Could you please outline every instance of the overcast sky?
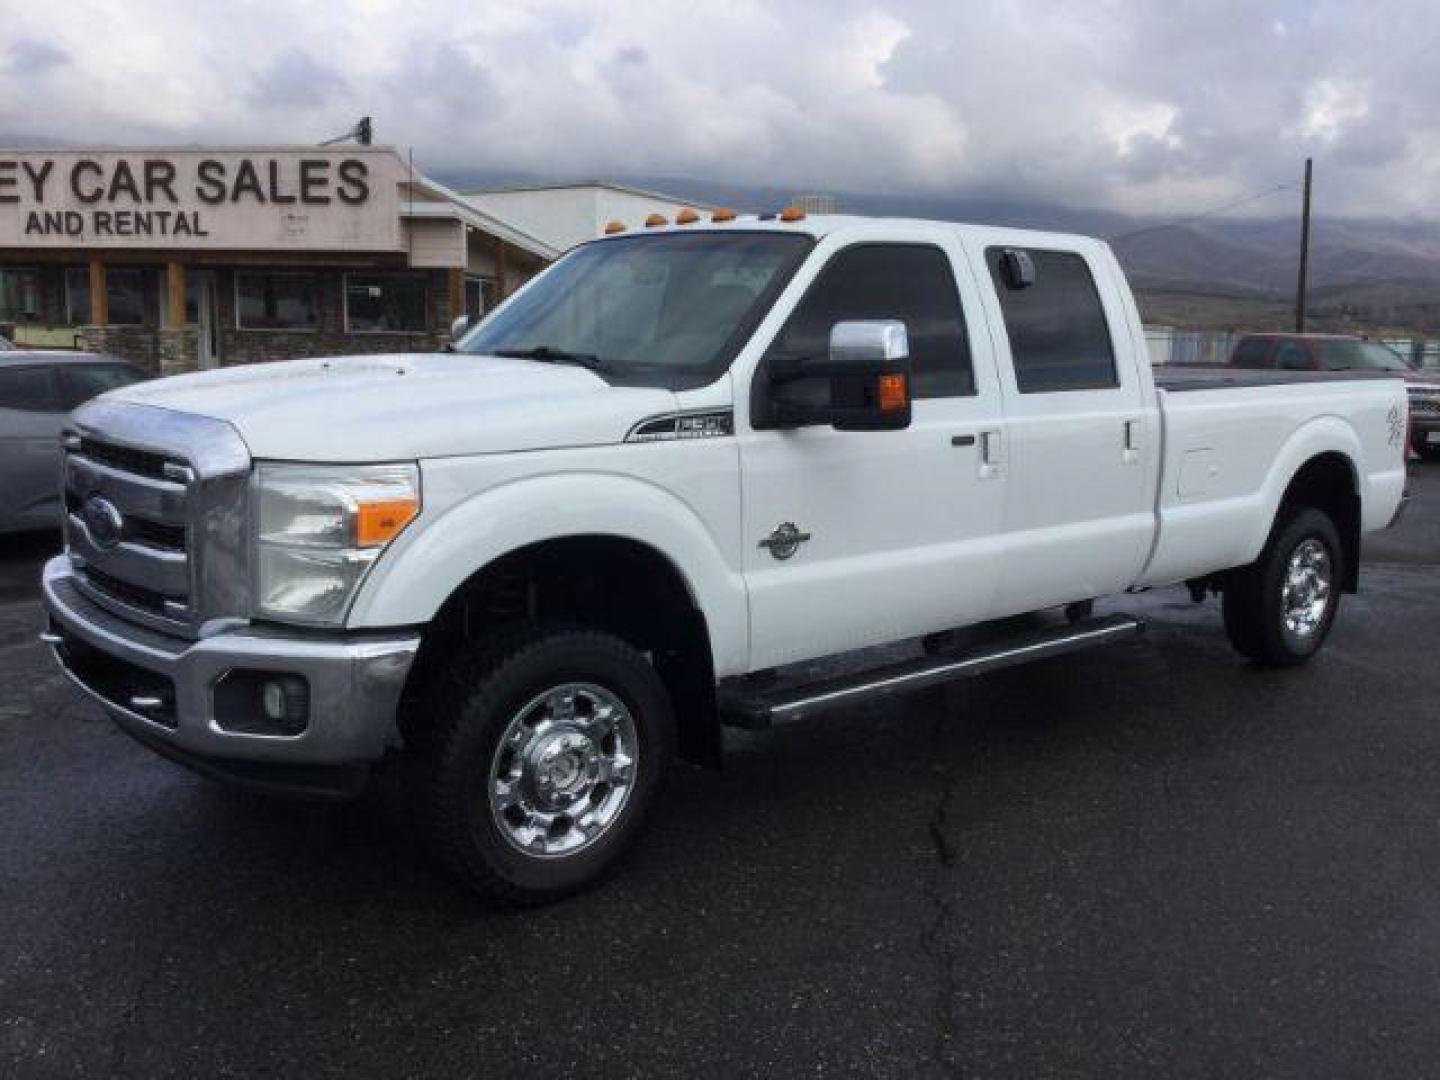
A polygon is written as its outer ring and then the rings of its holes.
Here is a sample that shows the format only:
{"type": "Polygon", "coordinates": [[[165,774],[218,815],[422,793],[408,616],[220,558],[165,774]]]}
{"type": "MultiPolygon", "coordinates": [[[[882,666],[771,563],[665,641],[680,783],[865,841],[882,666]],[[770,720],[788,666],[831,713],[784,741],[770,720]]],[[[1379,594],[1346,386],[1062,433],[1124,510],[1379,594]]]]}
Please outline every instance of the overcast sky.
{"type": "MultiPolygon", "coordinates": [[[[1177,0],[923,0],[674,3],[611,0],[517,3],[500,0],[227,0],[0,0],[0,140],[66,143],[312,142],[343,131],[362,113],[374,116],[379,141],[412,149],[424,169],[523,172],[553,177],[664,175],[841,191],[946,193],[1162,213],[1192,212],[1298,178],[1305,153],[1316,157],[1321,209],[1338,214],[1440,216],[1440,16],[1433,0],[1184,3],[1177,0]]],[[[1255,210],[1291,213],[1290,193],[1254,203],[1255,210]]]]}

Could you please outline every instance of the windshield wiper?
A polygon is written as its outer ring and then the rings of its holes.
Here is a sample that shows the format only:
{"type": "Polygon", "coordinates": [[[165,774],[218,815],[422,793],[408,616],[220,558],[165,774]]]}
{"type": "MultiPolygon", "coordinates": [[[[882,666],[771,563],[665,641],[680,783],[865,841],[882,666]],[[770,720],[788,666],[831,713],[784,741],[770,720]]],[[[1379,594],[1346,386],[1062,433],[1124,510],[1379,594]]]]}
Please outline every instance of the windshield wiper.
{"type": "Polygon", "coordinates": [[[548,345],[539,345],[534,347],[521,349],[496,349],[490,354],[504,358],[530,359],[542,362],[580,366],[595,371],[605,371],[608,365],[599,357],[593,354],[571,352],[548,345]]]}

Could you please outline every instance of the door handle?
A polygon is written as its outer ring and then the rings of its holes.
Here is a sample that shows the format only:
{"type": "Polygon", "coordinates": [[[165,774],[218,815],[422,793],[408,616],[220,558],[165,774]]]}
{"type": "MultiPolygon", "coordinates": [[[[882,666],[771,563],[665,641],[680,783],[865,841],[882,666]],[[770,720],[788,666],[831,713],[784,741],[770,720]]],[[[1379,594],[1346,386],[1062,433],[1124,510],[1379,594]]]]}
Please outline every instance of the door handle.
{"type": "Polygon", "coordinates": [[[1140,421],[1132,419],[1124,421],[1123,426],[1122,457],[1123,463],[1132,464],[1139,462],[1140,452],[1140,421]]]}
{"type": "Polygon", "coordinates": [[[951,437],[950,443],[952,447],[967,447],[975,445],[976,441],[976,437],[970,433],[963,435],[955,435],[951,437]]]}
{"type": "Polygon", "coordinates": [[[1004,458],[1003,433],[997,429],[980,432],[980,464],[977,472],[980,479],[994,479],[1000,476],[1004,458]]]}

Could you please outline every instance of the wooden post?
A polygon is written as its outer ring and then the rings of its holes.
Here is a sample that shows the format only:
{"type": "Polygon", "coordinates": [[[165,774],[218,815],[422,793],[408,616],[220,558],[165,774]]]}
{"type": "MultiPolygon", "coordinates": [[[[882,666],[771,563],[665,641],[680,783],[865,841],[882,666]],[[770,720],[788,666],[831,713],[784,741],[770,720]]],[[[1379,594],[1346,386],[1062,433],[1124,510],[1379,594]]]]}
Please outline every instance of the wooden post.
{"type": "Polygon", "coordinates": [[[447,279],[449,318],[451,322],[465,314],[464,275],[464,269],[460,267],[452,267],[447,270],[447,279]]]}
{"type": "Polygon", "coordinates": [[[496,251],[495,258],[497,282],[497,300],[504,300],[508,295],[507,266],[507,246],[502,238],[496,237],[496,251]]]}
{"type": "Polygon", "coordinates": [[[181,327],[186,323],[186,272],[183,263],[173,261],[166,264],[168,301],[166,326],[181,327]]]}
{"type": "Polygon", "coordinates": [[[108,295],[106,269],[104,262],[97,258],[92,258],[89,263],[90,317],[90,325],[101,326],[108,325],[108,295]]]}
{"type": "Polygon", "coordinates": [[[1307,282],[1311,212],[1312,188],[1312,159],[1305,160],[1300,254],[1295,306],[1295,328],[1297,333],[1304,333],[1306,328],[1307,302],[1307,282]]]}

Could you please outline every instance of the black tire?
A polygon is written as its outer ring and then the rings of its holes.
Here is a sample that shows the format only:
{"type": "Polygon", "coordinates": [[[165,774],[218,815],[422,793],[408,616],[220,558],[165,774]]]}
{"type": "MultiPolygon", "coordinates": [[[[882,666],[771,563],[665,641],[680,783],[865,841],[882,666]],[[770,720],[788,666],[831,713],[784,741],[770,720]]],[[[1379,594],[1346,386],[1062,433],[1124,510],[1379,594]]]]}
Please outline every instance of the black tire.
{"type": "Polygon", "coordinates": [[[1274,667],[1296,666],[1309,660],[1324,644],[1336,615],[1345,573],[1343,550],[1337,528],[1329,515],[1312,507],[1284,508],[1258,561],[1229,575],[1223,590],[1224,625],[1233,647],[1244,656],[1262,665],[1274,667]],[[1286,623],[1285,586],[1291,560],[1302,547],[1313,542],[1322,546],[1328,561],[1328,587],[1321,613],[1311,630],[1296,630],[1286,623]]]}
{"type": "Polygon", "coordinates": [[[529,627],[502,638],[472,657],[459,657],[427,697],[428,717],[412,717],[407,725],[408,784],[422,835],[433,856],[486,900],[512,906],[529,906],[553,901],[587,886],[612,868],[637,835],[674,754],[674,724],[667,690],[643,654],[615,636],[579,627],[529,627]],[[551,688],[577,683],[597,686],[620,701],[629,714],[635,745],[633,781],[614,819],[575,852],[560,854],[529,853],[508,838],[491,807],[492,773],[500,753],[527,760],[499,743],[524,709],[551,688]]]}

